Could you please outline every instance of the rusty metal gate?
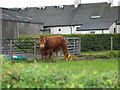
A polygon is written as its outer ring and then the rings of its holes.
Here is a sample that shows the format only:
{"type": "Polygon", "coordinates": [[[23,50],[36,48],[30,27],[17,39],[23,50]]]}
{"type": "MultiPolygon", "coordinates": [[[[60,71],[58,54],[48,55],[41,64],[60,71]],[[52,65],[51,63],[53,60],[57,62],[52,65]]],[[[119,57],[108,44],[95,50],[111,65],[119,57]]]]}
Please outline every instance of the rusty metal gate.
{"type": "MultiPolygon", "coordinates": [[[[11,56],[15,55],[24,55],[27,59],[31,59],[40,58],[40,52],[38,43],[35,39],[31,38],[27,38],[25,39],[1,39],[0,42],[0,54],[3,54],[9,56],[13,57],[11,56]]],[[[79,55],[81,50],[81,45],[80,41],[81,42],[80,38],[74,37],[66,37],[66,39],[68,43],[68,51],[70,55],[79,55]]],[[[62,51],[59,52],[61,52],[61,56],[63,56],[62,51]]]]}

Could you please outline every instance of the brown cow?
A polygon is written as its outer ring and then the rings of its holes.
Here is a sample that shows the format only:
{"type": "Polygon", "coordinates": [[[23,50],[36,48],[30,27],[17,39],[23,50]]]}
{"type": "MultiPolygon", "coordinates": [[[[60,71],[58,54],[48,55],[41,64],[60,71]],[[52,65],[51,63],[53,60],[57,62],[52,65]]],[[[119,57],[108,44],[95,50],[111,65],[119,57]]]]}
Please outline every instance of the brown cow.
{"type": "Polygon", "coordinates": [[[41,57],[43,61],[45,55],[46,57],[48,54],[49,59],[51,60],[52,53],[55,52],[58,58],[59,55],[58,52],[59,49],[62,49],[66,60],[68,59],[68,55],[67,42],[63,36],[51,36],[53,37],[41,36],[43,37],[38,37],[35,39],[39,39],[40,43],[39,45],[40,49],[41,57]]]}

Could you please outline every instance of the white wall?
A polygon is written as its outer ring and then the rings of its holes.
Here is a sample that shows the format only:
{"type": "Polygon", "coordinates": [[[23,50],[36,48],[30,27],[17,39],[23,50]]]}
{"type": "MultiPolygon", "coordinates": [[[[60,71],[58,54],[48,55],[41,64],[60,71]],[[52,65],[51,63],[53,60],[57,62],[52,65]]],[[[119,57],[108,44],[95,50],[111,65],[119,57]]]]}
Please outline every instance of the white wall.
{"type": "Polygon", "coordinates": [[[117,33],[120,33],[120,25],[117,25],[117,33]]]}
{"type": "MultiPolygon", "coordinates": [[[[67,27],[63,26],[65,27],[50,27],[50,33],[53,34],[72,34],[70,33],[75,34],[89,34],[93,31],[95,31],[95,34],[101,34],[102,32],[102,30],[92,30],[80,31],[76,31],[77,27],[81,27],[79,26],[65,26],[67,27]],[[61,31],[59,31],[60,28],[61,31]]],[[[104,30],[103,33],[109,33],[109,30],[104,30]]]]}
{"type": "Polygon", "coordinates": [[[110,26],[109,31],[109,33],[114,33],[114,29],[115,27],[117,31],[117,27],[116,23],[114,23],[110,26]]]}
{"type": "Polygon", "coordinates": [[[120,25],[118,26],[117,27],[116,23],[114,23],[110,26],[109,30],[102,30],[104,31],[100,30],[93,30],[79,31],[75,31],[78,29],[76,28],[81,26],[70,26],[58,27],[50,27],[50,33],[53,34],[72,34],[70,33],[75,34],[89,34],[94,31],[95,31],[95,34],[110,33],[114,33],[114,28],[116,28],[117,33],[120,33],[120,25]],[[59,31],[60,28],[61,31],[59,31]]]}
{"type": "Polygon", "coordinates": [[[71,28],[68,26],[64,27],[50,27],[50,33],[53,34],[71,34],[71,28]],[[62,31],[59,31],[60,30],[62,31]]]}
{"type": "Polygon", "coordinates": [[[53,34],[72,34],[70,33],[74,34],[81,33],[80,31],[76,31],[76,28],[81,26],[64,26],[62,27],[50,27],[50,33],[53,34]],[[59,31],[60,28],[61,31],[59,31]]]}
{"type": "Polygon", "coordinates": [[[100,30],[87,30],[85,31],[79,31],[81,35],[82,34],[91,34],[91,32],[95,32],[95,34],[100,34],[105,33],[109,33],[109,30],[102,30],[104,31],[100,30]]]}

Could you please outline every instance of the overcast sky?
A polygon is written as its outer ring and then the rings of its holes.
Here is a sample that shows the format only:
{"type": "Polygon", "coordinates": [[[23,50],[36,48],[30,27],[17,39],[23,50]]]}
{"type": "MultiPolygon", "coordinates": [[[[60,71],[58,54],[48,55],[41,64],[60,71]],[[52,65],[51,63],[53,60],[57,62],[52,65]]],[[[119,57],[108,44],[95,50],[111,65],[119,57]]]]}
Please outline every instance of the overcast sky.
{"type": "MultiPolygon", "coordinates": [[[[17,7],[21,8],[26,7],[35,7],[46,6],[61,5],[69,5],[74,4],[74,0],[0,0],[0,7],[13,8],[17,7]]],[[[108,2],[109,0],[81,0],[81,3],[93,3],[104,2],[108,2]]],[[[110,0],[112,1],[113,1],[113,6],[118,6],[118,3],[120,0],[110,0]]]]}

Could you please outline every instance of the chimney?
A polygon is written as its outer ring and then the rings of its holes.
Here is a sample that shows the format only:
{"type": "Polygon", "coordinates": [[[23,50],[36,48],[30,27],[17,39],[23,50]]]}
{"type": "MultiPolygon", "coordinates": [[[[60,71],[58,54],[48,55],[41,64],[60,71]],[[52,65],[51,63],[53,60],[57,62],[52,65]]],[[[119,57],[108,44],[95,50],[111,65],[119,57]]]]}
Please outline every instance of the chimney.
{"type": "Polygon", "coordinates": [[[108,5],[109,3],[112,7],[113,5],[113,0],[108,0],[108,5]]]}
{"type": "Polygon", "coordinates": [[[81,0],[74,0],[74,7],[77,8],[80,3],[81,5],[81,0]]]}

